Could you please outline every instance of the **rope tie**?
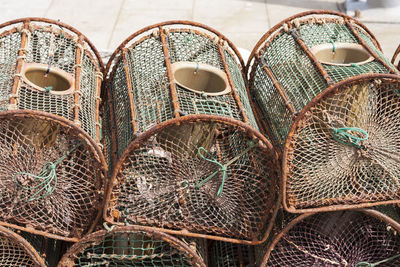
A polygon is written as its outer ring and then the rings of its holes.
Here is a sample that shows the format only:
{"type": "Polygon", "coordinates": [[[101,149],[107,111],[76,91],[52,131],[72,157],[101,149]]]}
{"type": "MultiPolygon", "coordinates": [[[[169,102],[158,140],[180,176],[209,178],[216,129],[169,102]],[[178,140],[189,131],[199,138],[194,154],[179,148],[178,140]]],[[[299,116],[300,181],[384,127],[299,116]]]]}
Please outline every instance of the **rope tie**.
{"type": "Polygon", "coordinates": [[[368,139],[368,133],[364,130],[360,128],[352,127],[345,127],[341,128],[333,128],[334,133],[333,136],[336,141],[340,143],[345,145],[349,145],[353,146],[357,148],[361,148],[365,150],[365,149],[361,144],[360,146],[360,141],[364,141],[368,139]],[[363,135],[363,137],[358,137],[348,132],[350,131],[359,133],[363,135]]]}
{"type": "Polygon", "coordinates": [[[221,183],[217,192],[217,196],[219,197],[222,195],[223,189],[227,174],[228,167],[234,162],[238,160],[241,157],[252,149],[255,145],[254,143],[250,141],[247,148],[240,153],[229,161],[227,163],[223,164],[216,160],[213,155],[204,148],[205,147],[200,146],[198,149],[198,155],[203,159],[207,161],[216,164],[220,168],[201,181],[197,183],[196,188],[199,188],[215,176],[220,172],[222,173],[222,179],[221,183]],[[202,152],[206,152],[206,156],[204,156],[202,152]]]}
{"type": "Polygon", "coordinates": [[[107,222],[104,222],[103,225],[107,232],[111,232],[115,227],[115,225],[109,226],[108,226],[107,222]]]}
{"type": "Polygon", "coordinates": [[[331,37],[330,42],[332,45],[332,52],[335,53],[336,52],[336,48],[334,40],[333,40],[331,37]]]}
{"type": "Polygon", "coordinates": [[[101,72],[96,72],[95,76],[101,80],[103,80],[103,73],[101,72]]]}
{"type": "Polygon", "coordinates": [[[400,254],[397,254],[397,255],[390,257],[380,261],[374,263],[364,262],[360,262],[355,265],[355,267],[373,267],[381,264],[384,263],[391,261],[399,257],[400,257],[400,254]]]}
{"type": "Polygon", "coordinates": [[[53,86],[46,86],[48,87],[44,87],[44,88],[47,93],[50,92],[53,88],[53,86]]]}
{"type": "Polygon", "coordinates": [[[74,151],[82,144],[77,144],[79,145],[74,146],[71,150],[67,152],[53,163],[54,162],[46,162],[43,167],[41,173],[37,175],[31,173],[23,172],[16,172],[13,176],[15,183],[20,187],[25,190],[38,190],[26,201],[29,202],[49,196],[55,190],[57,183],[57,178],[56,169],[57,165],[63,161],[74,151]],[[38,185],[29,187],[23,185],[17,178],[18,175],[25,175],[31,177],[35,180],[41,181],[38,185]],[[43,191],[46,193],[42,195],[39,194],[43,191]]]}

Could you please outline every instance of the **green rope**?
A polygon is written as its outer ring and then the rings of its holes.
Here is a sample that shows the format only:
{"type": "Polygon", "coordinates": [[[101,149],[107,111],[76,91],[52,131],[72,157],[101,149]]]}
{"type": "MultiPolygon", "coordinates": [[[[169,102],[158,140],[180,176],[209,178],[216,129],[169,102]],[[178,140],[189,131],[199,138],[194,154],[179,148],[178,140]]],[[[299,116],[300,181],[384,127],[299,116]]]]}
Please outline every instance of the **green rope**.
{"type": "Polygon", "coordinates": [[[336,47],[333,39],[330,39],[330,44],[331,42],[333,49],[332,47],[332,52],[335,53],[336,51],[336,47]]]}
{"type": "Polygon", "coordinates": [[[53,88],[52,86],[46,86],[48,87],[44,87],[44,88],[46,92],[50,92],[53,88]]]}
{"type": "Polygon", "coordinates": [[[360,66],[356,63],[351,63],[350,65],[353,67],[358,67],[360,66]]]}
{"type": "Polygon", "coordinates": [[[359,128],[353,127],[345,127],[341,128],[333,128],[334,132],[333,136],[336,141],[342,144],[346,145],[350,145],[355,147],[365,149],[360,145],[360,141],[364,141],[368,139],[368,133],[364,130],[359,128]],[[348,131],[351,131],[360,133],[364,135],[364,137],[358,137],[349,133],[348,131]]]}
{"type": "Polygon", "coordinates": [[[232,159],[225,164],[222,164],[216,160],[212,154],[207,151],[204,147],[200,146],[198,149],[198,153],[201,158],[207,161],[215,164],[219,166],[219,169],[217,170],[201,181],[197,183],[196,188],[199,188],[215,176],[220,172],[222,172],[222,179],[221,184],[217,192],[217,196],[219,197],[222,195],[223,189],[227,174],[227,170],[230,165],[241,157],[249,151],[254,147],[254,143],[253,142],[249,142],[248,147],[232,159]],[[203,155],[202,152],[206,152],[206,156],[203,155]],[[209,158],[205,157],[208,156],[209,158]]]}
{"type": "Polygon", "coordinates": [[[32,190],[39,189],[26,201],[29,202],[43,198],[51,194],[55,190],[57,183],[57,178],[56,169],[57,165],[61,163],[65,158],[77,148],[82,144],[78,144],[65,154],[54,162],[46,162],[43,167],[41,173],[37,175],[31,173],[23,172],[16,172],[13,176],[15,183],[20,187],[25,190],[32,190]],[[24,185],[16,179],[17,175],[24,175],[32,177],[35,180],[42,181],[38,185],[29,187],[24,186],[24,185]],[[43,191],[46,193],[42,195],[39,194],[43,191]]]}
{"type": "Polygon", "coordinates": [[[364,262],[360,262],[355,265],[355,267],[373,267],[381,264],[384,263],[388,262],[397,258],[400,257],[400,254],[398,254],[396,255],[383,260],[379,261],[375,263],[364,262]]]}

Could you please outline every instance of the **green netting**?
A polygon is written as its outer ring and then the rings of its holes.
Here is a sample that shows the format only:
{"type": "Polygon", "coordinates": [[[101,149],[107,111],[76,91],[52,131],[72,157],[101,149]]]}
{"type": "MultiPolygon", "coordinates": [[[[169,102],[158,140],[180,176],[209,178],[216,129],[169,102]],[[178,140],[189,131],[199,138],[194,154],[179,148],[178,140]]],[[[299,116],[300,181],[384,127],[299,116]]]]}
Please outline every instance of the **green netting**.
{"type": "Polygon", "coordinates": [[[210,265],[208,266],[215,267],[236,267],[251,266],[255,266],[254,251],[254,247],[252,246],[241,245],[232,243],[217,241],[210,241],[210,265]]]}
{"type": "MultiPolygon", "coordinates": [[[[120,156],[134,136],[133,131],[128,92],[132,93],[133,101],[133,108],[135,115],[133,119],[137,125],[137,132],[144,132],[157,124],[173,118],[173,114],[169,82],[159,33],[153,33],[132,44],[127,50],[126,55],[127,64],[125,66],[121,57],[115,64],[114,71],[109,83],[109,88],[113,93],[114,108],[118,143],[118,155],[120,156]],[[132,89],[128,89],[126,74],[130,79],[132,89]]],[[[257,127],[248,99],[245,85],[240,66],[234,56],[221,44],[211,37],[201,32],[184,28],[167,30],[166,39],[171,63],[180,62],[194,62],[213,66],[225,72],[221,55],[219,51],[219,46],[223,46],[223,51],[235,89],[244,105],[244,109],[252,127],[257,127]]],[[[232,94],[228,94],[216,96],[208,96],[193,92],[176,85],[178,101],[180,108],[179,112],[183,115],[196,114],[206,114],[230,117],[239,120],[243,120],[240,110],[232,94]]]]}
{"type": "MultiPolygon", "coordinates": [[[[253,63],[250,85],[250,90],[262,113],[266,126],[266,133],[275,141],[277,146],[282,149],[287,135],[291,127],[293,115],[300,111],[318,94],[328,87],[327,82],[312,60],[308,56],[306,52],[319,45],[332,46],[332,52],[335,48],[335,44],[358,44],[357,38],[347,26],[343,17],[327,13],[323,14],[300,15],[291,21],[286,23],[266,37],[264,42],[258,49],[259,60],[255,59],[253,63]],[[276,79],[277,83],[281,88],[283,95],[287,98],[287,102],[278,94],[278,90],[270,78],[276,79]],[[264,66],[271,70],[273,77],[269,77],[263,68],[264,66]],[[297,34],[300,42],[304,42],[306,48],[302,47],[296,40],[297,34]],[[289,110],[288,105],[293,107],[294,113],[289,110]]],[[[329,74],[326,78],[330,79],[335,83],[359,75],[374,73],[387,73],[391,71],[376,59],[374,61],[363,64],[344,66],[328,64],[322,64],[322,68],[329,74]]],[[[350,21],[353,27],[372,49],[378,54],[379,58],[391,65],[384,57],[381,51],[374,45],[372,37],[356,23],[350,21]]]]}
{"type": "Polygon", "coordinates": [[[148,267],[153,266],[157,267],[166,266],[172,267],[173,266],[205,266],[204,262],[201,257],[197,252],[205,249],[197,246],[201,243],[191,240],[180,240],[168,235],[131,227],[121,227],[109,232],[103,230],[92,234],[72,246],[60,262],[60,266],[78,266],[82,267],[95,266],[143,266],[148,267]]]}
{"type": "Polygon", "coordinates": [[[18,54],[18,49],[20,48],[21,38],[21,34],[18,32],[8,34],[8,33],[1,35],[0,40],[1,45],[0,48],[0,73],[3,75],[0,75],[0,111],[6,110],[9,99],[9,95],[13,84],[16,65],[17,58],[18,54]]]}

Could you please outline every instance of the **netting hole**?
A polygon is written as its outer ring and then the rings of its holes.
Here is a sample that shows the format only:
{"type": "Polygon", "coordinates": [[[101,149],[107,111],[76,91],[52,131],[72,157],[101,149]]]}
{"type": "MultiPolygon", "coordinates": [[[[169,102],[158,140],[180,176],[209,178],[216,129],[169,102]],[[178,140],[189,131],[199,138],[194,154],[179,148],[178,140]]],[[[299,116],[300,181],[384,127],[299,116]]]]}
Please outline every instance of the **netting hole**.
{"type": "Polygon", "coordinates": [[[311,50],[314,54],[317,59],[322,63],[331,65],[344,66],[361,65],[369,62],[373,60],[373,58],[363,46],[358,44],[350,43],[337,43],[331,42],[333,43],[317,45],[311,48],[311,50]]]}
{"type": "Polygon", "coordinates": [[[172,64],[172,68],[175,81],[177,84],[186,89],[200,94],[211,95],[209,96],[223,95],[229,93],[231,90],[230,86],[229,86],[226,74],[221,70],[217,68],[207,64],[203,64],[194,62],[177,62],[172,64]]]}

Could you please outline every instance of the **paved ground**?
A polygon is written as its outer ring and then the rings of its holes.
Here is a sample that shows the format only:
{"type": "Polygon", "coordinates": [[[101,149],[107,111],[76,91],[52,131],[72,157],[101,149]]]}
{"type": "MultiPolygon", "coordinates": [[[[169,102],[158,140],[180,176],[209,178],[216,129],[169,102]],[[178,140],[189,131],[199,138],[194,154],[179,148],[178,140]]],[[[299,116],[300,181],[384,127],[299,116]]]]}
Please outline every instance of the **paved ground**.
{"type": "MultiPolygon", "coordinates": [[[[340,10],[342,0],[147,0],[141,1],[135,0],[19,0],[0,0],[1,11],[0,16],[0,22],[22,17],[33,16],[45,17],[60,20],[75,27],[86,35],[100,51],[112,51],[128,36],[143,27],[162,21],[177,19],[191,20],[203,23],[216,29],[223,33],[239,47],[251,50],[263,34],[271,27],[285,18],[300,12],[312,9],[340,10]]],[[[364,22],[376,36],[380,42],[387,57],[391,58],[400,41],[400,5],[393,5],[394,0],[369,0],[372,4],[370,9],[362,11],[360,20],[364,22]]]]}

